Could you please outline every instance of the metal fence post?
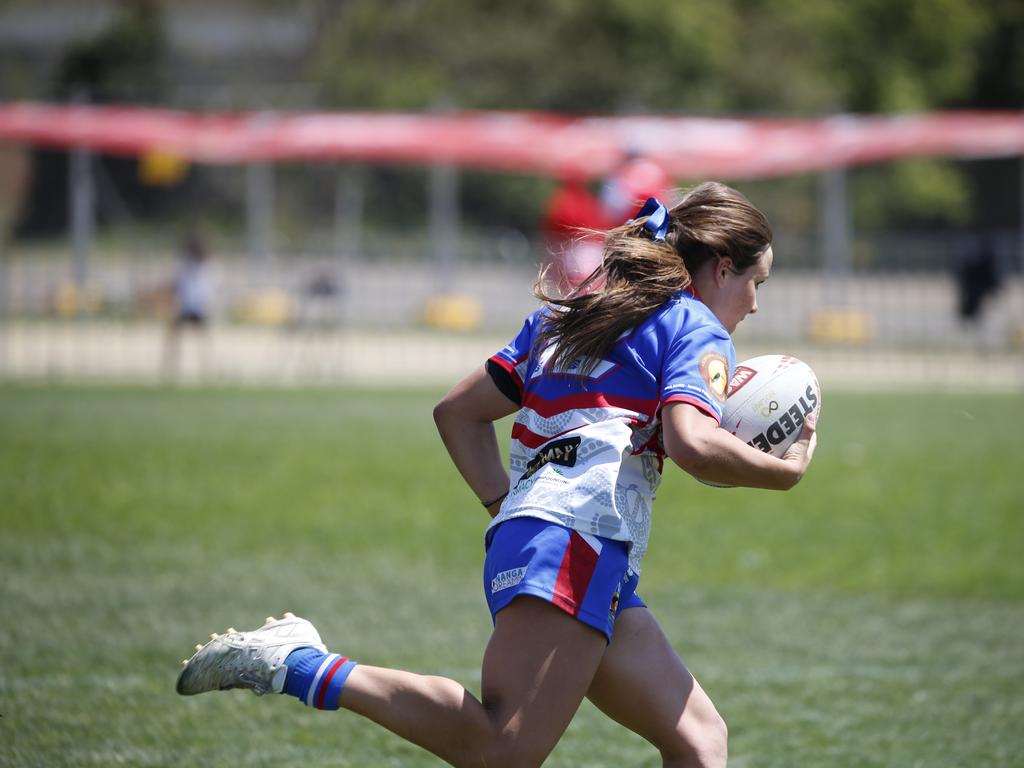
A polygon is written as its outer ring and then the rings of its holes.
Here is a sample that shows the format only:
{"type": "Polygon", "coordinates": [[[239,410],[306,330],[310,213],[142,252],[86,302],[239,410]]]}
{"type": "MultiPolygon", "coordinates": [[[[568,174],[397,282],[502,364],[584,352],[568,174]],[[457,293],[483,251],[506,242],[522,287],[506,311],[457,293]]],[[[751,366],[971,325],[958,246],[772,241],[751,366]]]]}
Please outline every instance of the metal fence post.
{"type": "Polygon", "coordinates": [[[265,162],[250,162],[246,167],[246,203],[249,262],[250,271],[254,271],[257,266],[264,267],[272,250],[272,235],[274,208],[274,183],[272,166],[265,162]]]}
{"type": "Polygon", "coordinates": [[[458,204],[458,177],[457,170],[449,164],[436,164],[431,167],[430,186],[430,218],[432,247],[437,264],[438,288],[442,293],[450,291],[455,277],[455,264],[459,227],[458,204]]]}
{"type": "Polygon", "coordinates": [[[361,254],[363,246],[363,233],[365,202],[365,174],[363,168],[356,166],[339,166],[336,175],[334,221],[334,248],[335,278],[337,287],[336,300],[336,310],[339,323],[344,321],[344,303],[343,298],[349,277],[347,273],[350,261],[361,254]]]}
{"type": "Polygon", "coordinates": [[[847,173],[845,168],[839,167],[821,172],[819,190],[819,222],[825,285],[825,298],[829,305],[838,306],[845,302],[847,285],[851,272],[851,249],[850,245],[851,231],[847,189],[847,173]]]}
{"type": "Polygon", "coordinates": [[[1024,155],[1019,160],[1019,209],[1018,232],[1018,254],[1017,267],[1024,273],[1024,155]]]}
{"type": "MultiPolygon", "coordinates": [[[[69,157],[69,205],[71,216],[71,233],[73,257],[73,276],[76,287],[81,295],[85,290],[89,279],[91,252],[95,228],[95,192],[92,163],[92,153],[87,147],[77,146],[71,150],[69,157]]],[[[80,93],[74,100],[74,105],[81,106],[87,104],[87,98],[80,93]]],[[[77,313],[81,314],[82,302],[78,301],[77,313]]]]}

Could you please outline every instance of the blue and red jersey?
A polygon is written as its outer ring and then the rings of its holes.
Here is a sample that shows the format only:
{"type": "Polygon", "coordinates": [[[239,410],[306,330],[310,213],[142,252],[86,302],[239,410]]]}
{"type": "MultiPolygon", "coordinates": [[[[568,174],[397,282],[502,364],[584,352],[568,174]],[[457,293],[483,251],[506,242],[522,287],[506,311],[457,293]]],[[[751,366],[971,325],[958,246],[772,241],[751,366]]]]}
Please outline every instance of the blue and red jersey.
{"type": "Polygon", "coordinates": [[[661,478],[664,456],[660,415],[664,403],[686,401],[720,422],[735,352],[730,336],[711,311],[693,294],[681,291],[641,323],[623,334],[602,359],[582,375],[580,361],[558,368],[551,366],[554,347],[540,348],[536,340],[551,309],[544,308],[530,315],[514,340],[489,360],[490,368],[505,372],[496,383],[522,405],[512,429],[510,449],[510,490],[491,526],[515,517],[536,517],[592,535],[630,542],[630,570],[637,573],[649,537],[652,503],[661,478]]]}

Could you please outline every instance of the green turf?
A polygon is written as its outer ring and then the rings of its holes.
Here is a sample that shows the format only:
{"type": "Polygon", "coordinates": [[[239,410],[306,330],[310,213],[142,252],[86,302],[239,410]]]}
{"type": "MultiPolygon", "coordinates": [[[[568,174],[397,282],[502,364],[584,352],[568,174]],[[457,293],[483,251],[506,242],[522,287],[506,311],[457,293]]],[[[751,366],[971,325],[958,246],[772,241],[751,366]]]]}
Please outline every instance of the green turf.
{"type": "MultiPolygon", "coordinates": [[[[452,676],[475,690],[489,625],[479,583],[484,515],[444,457],[429,417],[435,393],[194,391],[3,387],[0,395],[0,766],[114,765],[423,766],[438,762],[351,714],[312,713],[285,697],[257,698],[241,691],[183,699],[172,692],[179,661],[208,631],[259,623],[266,614],[289,609],[315,618],[330,646],[362,660],[452,676]]],[[[790,494],[711,489],[671,470],[661,491],[641,592],[730,724],[732,766],[1024,766],[1024,556],[1021,453],[1024,401],[1017,396],[831,395],[826,396],[818,456],[806,480],[790,494]]],[[[585,705],[548,764],[555,766],[658,766],[655,751],[585,705]]]]}

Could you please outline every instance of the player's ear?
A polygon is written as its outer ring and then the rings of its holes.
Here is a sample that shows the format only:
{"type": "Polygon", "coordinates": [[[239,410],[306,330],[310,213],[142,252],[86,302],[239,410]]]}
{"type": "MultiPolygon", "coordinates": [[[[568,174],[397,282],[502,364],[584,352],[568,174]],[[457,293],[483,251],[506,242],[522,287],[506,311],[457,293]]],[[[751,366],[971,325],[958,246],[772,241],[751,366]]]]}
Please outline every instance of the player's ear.
{"type": "Polygon", "coordinates": [[[716,256],[714,277],[717,284],[721,285],[725,280],[729,273],[734,272],[734,265],[732,259],[727,256],[716,256]]]}

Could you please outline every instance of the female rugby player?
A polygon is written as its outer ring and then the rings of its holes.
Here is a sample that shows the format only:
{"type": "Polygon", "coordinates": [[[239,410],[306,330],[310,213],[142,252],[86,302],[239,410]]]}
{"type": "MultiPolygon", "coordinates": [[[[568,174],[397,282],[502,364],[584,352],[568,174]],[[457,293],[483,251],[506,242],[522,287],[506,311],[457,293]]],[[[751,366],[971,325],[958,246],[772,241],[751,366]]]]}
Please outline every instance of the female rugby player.
{"type": "Polygon", "coordinates": [[[434,409],[435,422],[453,462],[493,519],[486,533],[484,588],[495,626],[483,658],[480,700],[452,679],[360,664],[327,651],[312,623],[288,614],[256,630],[215,636],[184,664],[177,686],[183,695],[236,687],[294,695],[313,707],[355,711],[457,766],[535,766],[544,762],[586,697],[611,718],[650,741],[660,752],[665,766],[724,766],[727,754],[727,728],[707,695],[681,660],[636,591],[651,526],[651,508],[666,457],[697,478],[722,484],[784,490],[796,485],[808,468],[817,441],[809,419],[797,441],[781,459],[752,448],[719,426],[735,353],[730,335],[744,318],[757,311],[757,290],[769,277],[773,265],[772,234],[766,218],[739,192],[718,183],[705,183],[689,191],[669,210],[652,198],[630,222],[607,233],[602,264],[578,290],[566,297],[548,296],[538,287],[545,306],[528,317],[516,339],[454,387],[434,409]],[[503,466],[493,422],[515,412],[508,469],[503,466]]]}

